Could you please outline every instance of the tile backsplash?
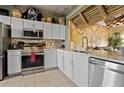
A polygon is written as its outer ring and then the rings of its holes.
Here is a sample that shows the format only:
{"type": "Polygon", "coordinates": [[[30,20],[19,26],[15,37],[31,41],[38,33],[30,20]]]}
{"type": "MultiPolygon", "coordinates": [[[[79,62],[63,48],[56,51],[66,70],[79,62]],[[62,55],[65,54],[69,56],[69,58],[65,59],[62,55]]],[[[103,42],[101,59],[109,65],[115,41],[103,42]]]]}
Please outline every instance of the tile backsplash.
{"type": "Polygon", "coordinates": [[[35,40],[21,39],[11,39],[11,43],[12,45],[15,41],[16,43],[21,42],[19,41],[26,43],[24,44],[35,43],[41,44],[40,43],[42,44],[44,41],[46,44],[45,48],[61,48],[64,42],[61,40],[35,40]]]}

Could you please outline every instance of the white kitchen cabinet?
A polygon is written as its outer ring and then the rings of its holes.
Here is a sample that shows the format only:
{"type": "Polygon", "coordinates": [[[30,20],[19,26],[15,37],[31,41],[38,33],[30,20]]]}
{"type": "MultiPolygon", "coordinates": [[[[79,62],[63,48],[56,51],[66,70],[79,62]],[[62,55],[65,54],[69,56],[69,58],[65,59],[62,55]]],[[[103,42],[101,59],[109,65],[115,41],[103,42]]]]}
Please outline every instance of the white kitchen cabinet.
{"type": "Polygon", "coordinates": [[[44,58],[44,62],[45,68],[50,68],[57,67],[57,59],[56,50],[52,49],[47,49],[43,52],[45,53],[44,58]]]}
{"type": "Polygon", "coordinates": [[[22,36],[23,28],[23,20],[18,18],[11,18],[11,37],[21,37],[22,36]]]}
{"type": "Polygon", "coordinates": [[[72,64],[73,60],[72,62],[72,56],[73,52],[68,51],[64,51],[64,73],[71,79],[72,79],[73,71],[72,67],[73,69],[73,62],[72,64]]]}
{"type": "Polygon", "coordinates": [[[8,74],[13,74],[22,72],[21,71],[21,51],[15,50],[8,50],[8,74]]]}
{"type": "Polygon", "coordinates": [[[14,38],[18,38],[22,37],[22,31],[21,31],[18,29],[11,29],[11,37],[14,38]]]}
{"type": "Polygon", "coordinates": [[[57,66],[62,72],[64,69],[64,51],[62,50],[57,50],[57,66]]]}
{"type": "Polygon", "coordinates": [[[0,22],[1,22],[7,25],[11,25],[11,17],[2,15],[0,15],[0,22]]]}
{"type": "Polygon", "coordinates": [[[38,30],[43,30],[43,22],[34,21],[34,25],[35,27],[34,28],[38,30]]]}
{"type": "Polygon", "coordinates": [[[88,85],[88,54],[86,53],[80,53],[77,52],[73,53],[73,79],[76,84],[81,87],[87,87],[88,85]]]}
{"type": "Polygon", "coordinates": [[[33,20],[28,20],[24,19],[23,23],[24,21],[23,25],[24,23],[23,28],[26,29],[34,29],[35,25],[33,20]]]}
{"type": "Polygon", "coordinates": [[[52,35],[52,39],[60,39],[60,33],[59,28],[59,24],[53,24],[53,28],[52,35]]]}
{"type": "Polygon", "coordinates": [[[14,29],[18,29],[22,30],[23,26],[23,19],[17,18],[13,18],[15,17],[11,18],[11,28],[14,29]]]}
{"type": "Polygon", "coordinates": [[[44,26],[43,37],[45,39],[52,39],[52,24],[50,23],[44,23],[44,24],[43,28],[44,26]]]}
{"type": "Polygon", "coordinates": [[[65,36],[66,38],[65,33],[66,35],[65,30],[65,25],[59,25],[60,37],[60,39],[65,40],[65,36]]]}

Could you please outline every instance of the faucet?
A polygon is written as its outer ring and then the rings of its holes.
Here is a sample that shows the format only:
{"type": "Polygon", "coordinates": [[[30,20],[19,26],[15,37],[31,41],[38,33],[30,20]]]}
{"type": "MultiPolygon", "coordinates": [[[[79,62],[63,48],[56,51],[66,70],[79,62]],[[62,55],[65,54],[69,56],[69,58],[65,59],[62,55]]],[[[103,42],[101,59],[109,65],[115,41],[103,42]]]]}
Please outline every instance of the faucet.
{"type": "Polygon", "coordinates": [[[88,52],[88,38],[87,37],[83,37],[82,40],[82,47],[84,47],[84,41],[83,41],[85,38],[87,43],[85,44],[87,44],[86,49],[88,52]]]}

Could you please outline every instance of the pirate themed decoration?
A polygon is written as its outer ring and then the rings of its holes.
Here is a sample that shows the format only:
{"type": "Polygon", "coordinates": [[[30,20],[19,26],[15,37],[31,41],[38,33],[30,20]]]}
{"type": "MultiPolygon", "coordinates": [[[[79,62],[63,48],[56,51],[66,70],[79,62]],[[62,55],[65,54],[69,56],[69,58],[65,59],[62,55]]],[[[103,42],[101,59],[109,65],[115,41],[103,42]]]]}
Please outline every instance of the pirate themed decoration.
{"type": "Polygon", "coordinates": [[[26,9],[28,10],[22,14],[22,17],[26,19],[34,20],[41,21],[42,16],[43,17],[39,10],[34,8],[28,8],[30,9],[26,9]]]}

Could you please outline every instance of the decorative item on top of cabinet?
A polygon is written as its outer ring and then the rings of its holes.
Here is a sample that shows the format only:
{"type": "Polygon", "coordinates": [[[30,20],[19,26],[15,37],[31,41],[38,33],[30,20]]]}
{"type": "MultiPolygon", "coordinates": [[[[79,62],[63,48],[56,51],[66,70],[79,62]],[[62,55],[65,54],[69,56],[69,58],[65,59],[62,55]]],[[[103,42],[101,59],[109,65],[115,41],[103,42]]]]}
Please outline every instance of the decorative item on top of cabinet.
{"type": "Polygon", "coordinates": [[[56,23],[56,21],[54,17],[52,19],[52,23],[56,23]]]}
{"type": "Polygon", "coordinates": [[[41,17],[41,21],[44,22],[47,20],[43,17],[42,19],[41,17]]]}
{"type": "Polygon", "coordinates": [[[51,23],[52,19],[51,17],[47,17],[47,22],[50,23],[51,23]]]}
{"type": "Polygon", "coordinates": [[[19,8],[17,8],[16,5],[12,11],[12,16],[14,17],[21,18],[22,16],[22,10],[19,8]]]}
{"type": "Polygon", "coordinates": [[[0,8],[0,15],[4,15],[9,16],[9,10],[4,9],[0,8]]]}
{"type": "Polygon", "coordinates": [[[34,20],[41,21],[42,16],[43,17],[41,13],[38,9],[32,8],[28,8],[30,9],[26,9],[28,10],[22,14],[22,17],[26,19],[34,20]]]}
{"type": "Polygon", "coordinates": [[[60,17],[59,20],[59,24],[60,24],[64,25],[65,23],[65,17],[60,17]]]}

